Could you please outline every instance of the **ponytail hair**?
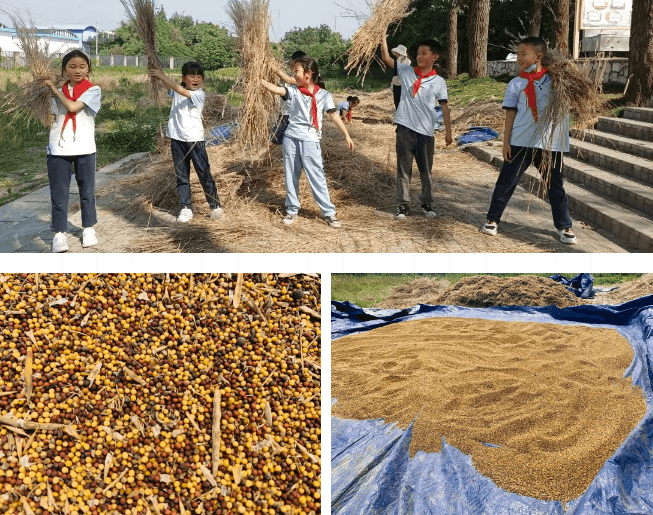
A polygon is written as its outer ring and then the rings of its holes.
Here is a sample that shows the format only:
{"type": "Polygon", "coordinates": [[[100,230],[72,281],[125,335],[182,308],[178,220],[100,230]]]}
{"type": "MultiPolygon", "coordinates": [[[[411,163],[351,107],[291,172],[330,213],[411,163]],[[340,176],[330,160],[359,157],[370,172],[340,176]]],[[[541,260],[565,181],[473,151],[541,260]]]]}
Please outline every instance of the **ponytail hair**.
{"type": "Polygon", "coordinates": [[[301,64],[305,72],[310,70],[312,82],[322,89],[326,89],[324,80],[320,74],[318,66],[316,60],[310,57],[306,57],[295,61],[301,64]]]}
{"type": "Polygon", "coordinates": [[[358,97],[356,96],[348,96],[347,98],[347,102],[349,102],[351,107],[352,102],[354,105],[355,103],[355,105],[360,103],[360,101],[358,97]]]}

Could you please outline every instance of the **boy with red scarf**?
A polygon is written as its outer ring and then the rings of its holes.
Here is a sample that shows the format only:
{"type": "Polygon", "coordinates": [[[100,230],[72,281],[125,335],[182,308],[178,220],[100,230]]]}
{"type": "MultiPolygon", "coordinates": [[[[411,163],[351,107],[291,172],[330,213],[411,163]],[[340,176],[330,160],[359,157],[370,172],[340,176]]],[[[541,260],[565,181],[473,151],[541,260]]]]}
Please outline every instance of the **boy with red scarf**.
{"type": "Polygon", "coordinates": [[[436,116],[435,105],[436,100],[441,105],[445,128],[445,140],[447,145],[452,143],[450,115],[447,102],[448,98],[446,84],[433,68],[441,52],[439,44],[434,39],[426,39],[420,43],[417,53],[417,66],[413,68],[408,64],[402,64],[390,57],[386,36],[381,41],[382,58],[387,65],[393,67],[402,84],[401,96],[394,120],[396,127],[397,177],[397,210],[394,218],[402,220],[409,214],[410,196],[410,181],[412,173],[412,163],[415,158],[419,170],[422,190],[420,196],[421,206],[427,217],[432,218],[436,216],[432,208],[432,179],[431,175],[434,151],[434,132],[439,123],[436,116]]]}
{"type": "Polygon", "coordinates": [[[68,250],[66,237],[70,182],[74,173],[78,185],[83,227],[82,246],[87,247],[99,244],[93,226],[97,223],[94,191],[96,162],[95,127],[95,117],[101,106],[101,88],[89,82],[88,75],[92,69],[89,57],[80,50],[73,50],[62,58],[62,74],[68,79],[59,90],[51,81],[44,81],[52,90],[51,112],[54,116],[47,151],[48,176],[51,194],[52,212],[53,252],[64,252],[68,250]]]}
{"type": "Polygon", "coordinates": [[[504,163],[496,183],[487,217],[487,221],[480,231],[495,236],[500,219],[524,171],[533,163],[539,169],[542,165],[544,151],[551,151],[548,197],[551,205],[553,220],[561,242],[565,244],[575,244],[577,240],[572,230],[572,221],[569,214],[567,197],[563,186],[562,165],[562,153],[569,151],[569,121],[559,127],[548,127],[541,121],[551,92],[552,81],[542,64],[542,60],[547,50],[546,43],[540,37],[527,37],[520,42],[517,49],[518,63],[520,70],[519,76],[512,79],[507,87],[503,103],[506,114],[503,148],[504,163]]]}

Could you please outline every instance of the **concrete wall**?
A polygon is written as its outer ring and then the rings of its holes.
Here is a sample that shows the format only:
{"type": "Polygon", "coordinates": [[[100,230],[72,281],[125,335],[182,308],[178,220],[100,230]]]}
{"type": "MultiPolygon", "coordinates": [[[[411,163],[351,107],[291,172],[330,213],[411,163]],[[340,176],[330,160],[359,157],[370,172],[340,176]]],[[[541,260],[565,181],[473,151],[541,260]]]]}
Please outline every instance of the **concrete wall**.
{"type": "MultiPolygon", "coordinates": [[[[589,67],[590,73],[595,73],[602,68],[603,83],[613,83],[626,84],[628,77],[628,58],[584,58],[576,61],[581,67],[589,67]]],[[[488,61],[488,74],[492,77],[497,77],[503,75],[516,76],[518,73],[517,61],[488,61]]]]}

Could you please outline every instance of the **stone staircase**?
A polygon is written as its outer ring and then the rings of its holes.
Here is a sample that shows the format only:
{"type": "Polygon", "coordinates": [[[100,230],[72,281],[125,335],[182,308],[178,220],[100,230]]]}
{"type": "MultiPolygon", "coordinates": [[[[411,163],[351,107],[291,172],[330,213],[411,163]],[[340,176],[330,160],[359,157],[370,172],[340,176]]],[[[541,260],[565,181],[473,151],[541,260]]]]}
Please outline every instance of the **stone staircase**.
{"type": "MultiPolygon", "coordinates": [[[[610,233],[633,250],[653,253],[653,102],[650,108],[626,107],[623,118],[600,117],[595,128],[582,134],[572,131],[570,142],[570,152],[564,159],[565,187],[573,217],[582,220],[610,233]]],[[[470,150],[478,157],[499,166],[503,165],[500,150],[477,147],[470,150]]],[[[532,166],[525,174],[528,181],[539,183],[539,175],[532,166]]]]}

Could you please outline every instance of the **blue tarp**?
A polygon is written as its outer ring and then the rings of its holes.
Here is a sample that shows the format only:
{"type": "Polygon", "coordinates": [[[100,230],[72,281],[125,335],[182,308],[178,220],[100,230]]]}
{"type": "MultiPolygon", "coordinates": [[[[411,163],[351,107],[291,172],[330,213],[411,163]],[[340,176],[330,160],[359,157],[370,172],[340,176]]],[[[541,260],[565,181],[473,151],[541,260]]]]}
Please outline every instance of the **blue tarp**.
{"type": "Polygon", "coordinates": [[[440,453],[418,453],[410,460],[409,453],[412,426],[404,431],[379,419],[362,421],[331,419],[332,431],[332,514],[363,514],[396,515],[411,514],[510,515],[588,515],[592,514],[647,515],[653,513],[653,334],[653,294],[618,306],[581,305],[562,309],[555,307],[520,307],[474,308],[420,305],[402,310],[364,309],[348,302],[331,302],[332,340],[392,323],[422,318],[443,317],[481,318],[494,320],[551,323],[615,329],[629,341],[634,350],[634,359],[625,374],[646,393],[648,410],[645,416],[617,450],[605,463],[584,494],[563,506],[559,501],[543,501],[506,492],[476,471],[469,457],[444,441],[440,453]]]}
{"type": "Polygon", "coordinates": [[[575,294],[578,297],[585,299],[594,298],[593,279],[589,273],[581,273],[571,279],[567,279],[565,276],[557,275],[550,276],[549,278],[566,286],[568,290],[575,294]]]}
{"type": "Polygon", "coordinates": [[[206,140],[206,146],[216,146],[221,144],[227,141],[231,136],[233,131],[237,126],[237,124],[233,124],[225,125],[221,125],[214,127],[207,132],[209,136],[206,140]]]}
{"type": "Polygon", "coordinates": [[[464,133],[456,138],[457,144],[460,146],[494,139],[498,137],[498,133],[489,127],[477,126],[472,126],[464,133]]]}

